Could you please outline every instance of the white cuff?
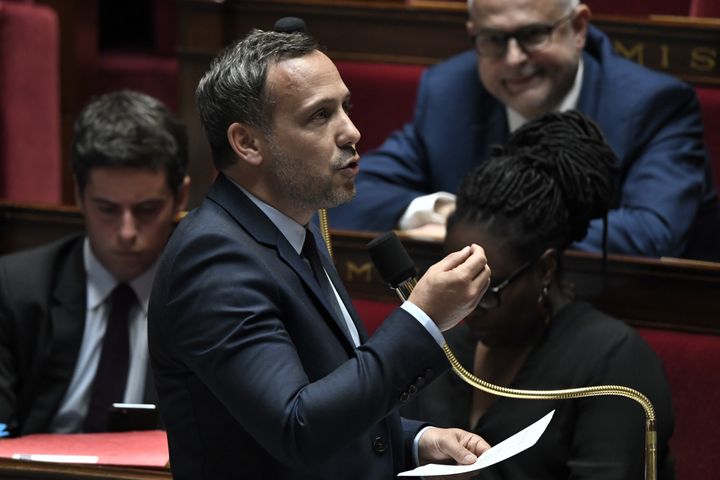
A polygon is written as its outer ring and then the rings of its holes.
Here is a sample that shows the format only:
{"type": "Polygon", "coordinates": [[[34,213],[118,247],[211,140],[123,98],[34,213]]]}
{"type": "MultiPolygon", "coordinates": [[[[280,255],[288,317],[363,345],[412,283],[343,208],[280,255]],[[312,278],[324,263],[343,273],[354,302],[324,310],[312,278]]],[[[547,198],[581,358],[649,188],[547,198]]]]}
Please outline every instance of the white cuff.
{"type": "Polygon", "coordinates": [[[438,428],[433,426],[426,426],[421,429],[417,434],[414,439],[413,444],[413,458],[415,466],[418,467],[420,466],[419,461],[419,442],[422,435],[429,429],[434,428],[438,428]]]}
{"type": "Polygon", "coordinates": [[[435,192],[437,193],[422,196],[415,198],[408,206],[398,223],[399,230],[407,230],[419,227],[428,224],[439,224],[443,225],[447,222],[445,216],[437,213],[436,208],[440,205],[450,203],[454,204],[456,200],[456,196],[447,192],[435,192]]]}
{"type": "Polygon", "coordinates": [[[440,330],[428,315],[419,307],[409,301],[405,301],[400,307],[413,316],[433,337],[441,349],[445,342],[444,338],[440,330]]]}

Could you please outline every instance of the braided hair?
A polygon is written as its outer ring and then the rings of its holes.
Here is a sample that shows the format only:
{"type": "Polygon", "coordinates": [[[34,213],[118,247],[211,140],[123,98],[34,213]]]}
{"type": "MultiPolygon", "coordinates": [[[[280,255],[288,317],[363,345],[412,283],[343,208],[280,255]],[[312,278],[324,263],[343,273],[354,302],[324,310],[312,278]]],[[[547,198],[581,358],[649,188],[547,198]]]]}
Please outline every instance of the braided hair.
{"type": "Polygon", "coordinates": [[[605,216],[614,193],[614,175],[618,158],[605,141],[600,129],[593,121],[576,111],[548,113],[525,125],[512,134],[504,146],[494,146],[488,159],[474,169],[464,178],[458,194],[456,210],[448,221],[448,229],[456,223],[484,224],[490,233],[508,241],[525,260],[532,260],[550,247],[562,251],[572,243],[585,237],[591,219],[605,216]]]}

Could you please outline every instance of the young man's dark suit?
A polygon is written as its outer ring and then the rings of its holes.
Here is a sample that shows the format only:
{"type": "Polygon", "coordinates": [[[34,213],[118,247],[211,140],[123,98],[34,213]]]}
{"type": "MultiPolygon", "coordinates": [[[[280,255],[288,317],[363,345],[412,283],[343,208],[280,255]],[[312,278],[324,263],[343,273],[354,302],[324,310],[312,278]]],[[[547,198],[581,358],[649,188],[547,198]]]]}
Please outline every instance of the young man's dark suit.
{"type": "Polygon", "coordinates": [[[328,273],[354,320],[362,345],[356,349],[334,316],[308,266],[267,216],[238,188],[221,174],[201,206],[183,219],[170,240],[161,260],[151,296],[148,318],[150,352],[164,422],[168,429],[173,475],[176,480],[248,478],[289,479],[388,479],[411,465],[409,446],[421,424],[400,419],[395,408],[450,365],[432,336],[407,312],[398,308],[369,339],[330,260],[317,241],[328,273]]]}
{"type": "MultiPolygon", "coordinates": [[[[86,274],[83,261],[83,235],[78,235],[65,238],[45,246],[0,257],[0,422],[5,423],[13,436],[47,432],[72,378],[81,345],[86,315],[86,274]]],[[[156,403],[156,394],[152,385],[152,375],[147,375],[145,399],[148,403],[156,403]]]]}

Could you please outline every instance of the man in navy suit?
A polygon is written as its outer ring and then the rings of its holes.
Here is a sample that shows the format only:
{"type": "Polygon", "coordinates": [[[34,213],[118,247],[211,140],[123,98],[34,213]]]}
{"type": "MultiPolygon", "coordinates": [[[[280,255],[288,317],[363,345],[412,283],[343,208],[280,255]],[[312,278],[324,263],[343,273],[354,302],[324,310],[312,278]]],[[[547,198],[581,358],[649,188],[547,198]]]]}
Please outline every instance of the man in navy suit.
{"type": "MultiPolygon", "coordinates": [[[[548,111],[577,109],[597,121],[620,161],[620,193],[616,207],[609,213],[609,251],[619,253],[649,256],[685,256],[720,259],[720,239],[711,242],[710,233],[719,231],[720,214],[703,140],[703,131],[697,98],[691,87],[667,75],[656,73],[616,55],[606,35],[589,25],[590,9],[576,0],[470,0],[467,30],[476,48],[429,69],[421,79],[414,118],[404,129],[393,134],[378,150],[365,156],[357,184],[358,194],[354,201],[330,212],[331,227],[382,231],[400,227],[442,239],[446,217],[454,209],[454,194],[464,174],[486,158],[491,146],[504,143],[510,131],[548,111]]],[[[602,219],[594,221],[586,238],[574,246],[580,250],[600,251],[602,242],[602,219]]]]}
{"type": "Polygon", "coordinates": [[[175,479],[387,479],[419,462],[471,462],[489,446],[478,436],[456,429],[440,429],[401,419],[396,410],[450,365],[440,349],[444,341],[440,332],[454,326],[475,307],[489,283],[490,273],[482,248],[473,244],[447,256],[420,279],[410,298],[388,318],[372,337],[368,336],[310,218],[318,208],[332,207],[353,198],[359,158],[354,147],[361,137],[348,116],[350,94],[334,65],[306,33],[253,32],[221,53],[202,78],[196,92],[198,107],[219,175],[203,203],[180,222],[163,255],[152,292],[149,310],[149,345],[175,479]]]}

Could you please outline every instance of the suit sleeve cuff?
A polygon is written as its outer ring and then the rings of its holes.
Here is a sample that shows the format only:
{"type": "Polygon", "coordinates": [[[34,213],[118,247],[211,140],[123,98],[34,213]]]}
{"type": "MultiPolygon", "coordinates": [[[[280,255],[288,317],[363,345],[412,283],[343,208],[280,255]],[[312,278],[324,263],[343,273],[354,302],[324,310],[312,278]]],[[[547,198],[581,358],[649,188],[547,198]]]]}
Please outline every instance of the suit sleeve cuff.
{"type": "Polygon", "coordinates": [[[445,343],[444,337],[439,329],[429,316],[421,309],[410,301],[405,301],[400,307],[414,317],[432,336],[441,348],[445,343]]]}
{"type": "Polygon", "coordinates": [[[428,429],[437,428],[433,426],[426,426],[419,431],[415,437],[413,443],[413,460],[416,467],[420,467],[419,454],[419,442],[421,437],[428,429]]]}

